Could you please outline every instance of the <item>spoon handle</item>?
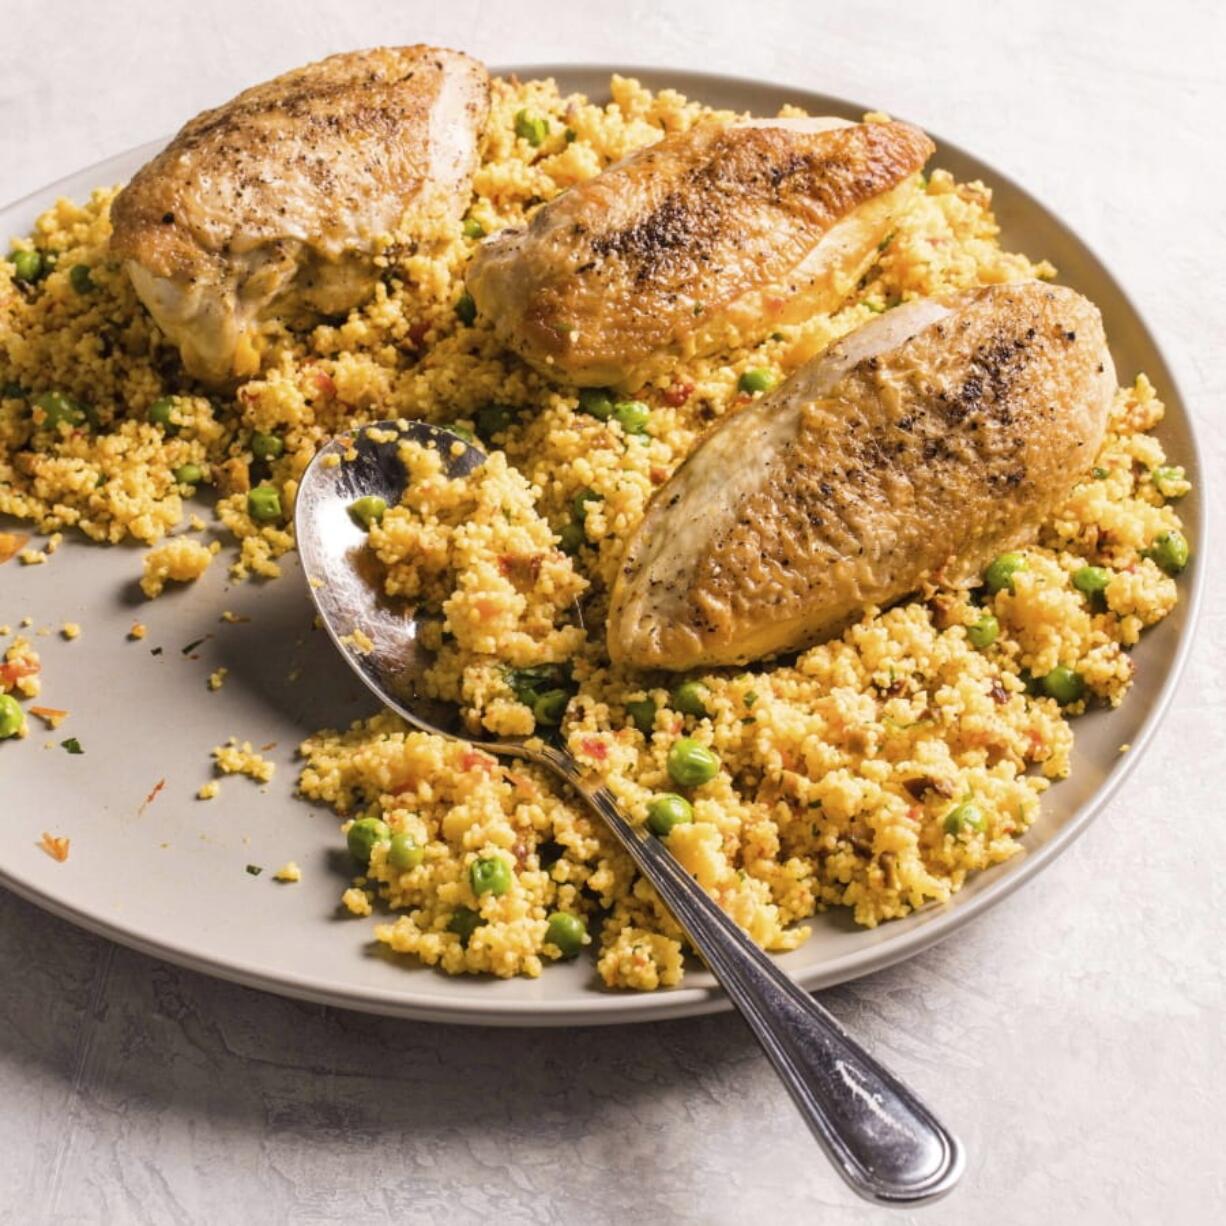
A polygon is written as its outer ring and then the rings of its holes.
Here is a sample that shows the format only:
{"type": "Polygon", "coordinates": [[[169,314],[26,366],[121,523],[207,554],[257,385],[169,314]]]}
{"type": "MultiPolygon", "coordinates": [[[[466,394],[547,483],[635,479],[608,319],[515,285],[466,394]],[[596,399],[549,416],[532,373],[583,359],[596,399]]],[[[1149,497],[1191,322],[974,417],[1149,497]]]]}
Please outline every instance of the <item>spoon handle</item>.
{"type": "Polygon", "coordinates": [[[575,787],[606,822],[697,948],[701,957],[745,1019],[814,1134],[843,1178],[861,1197],[889,1204],[911,1204],[934,1200],[950,1190],[962,1175],[962,1147],[910,1090],[856,1043],[825,1008],[780,970],[684,870],[659,839],[644,837],[623,817],[611,792],[586,782],[571,755],[548,748],[539,757],[575,787]]]}

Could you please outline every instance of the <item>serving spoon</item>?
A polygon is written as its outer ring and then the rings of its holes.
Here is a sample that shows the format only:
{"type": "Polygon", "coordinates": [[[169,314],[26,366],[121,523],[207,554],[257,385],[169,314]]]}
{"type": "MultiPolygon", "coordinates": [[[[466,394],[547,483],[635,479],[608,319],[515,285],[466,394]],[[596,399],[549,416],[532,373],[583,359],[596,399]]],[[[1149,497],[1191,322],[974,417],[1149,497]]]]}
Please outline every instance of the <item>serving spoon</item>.
{"type": "Polygon", "coordinates": [[[372,570],[365,532],[349,510],[358,497],[380,496],[390,508],[400,502],[407,480],[398,449],[406,439],[439,450],[447,477],[465,476],[485,462],[486,452],[447,429],[420,421],[379,422],[327,443],[300,478],[295,511],[297,546],[310,591],[326,629],[348,663],[380,700],[419,730],[479,745],[491,754],[534,761],[571,786],[605,822],[681,926],[762,1047],[811,1130],[843,1178],[860,1196],[884,1204],[907,1205],[934,1200],[949,1191],[960,1178],[965,1160],[960,1143],[905,1086],[852,1039],[828,1011],[787,976],[707,894],[668,851],[666,842],[646,834],[626,820],[609,789],[588,779],[568,750],[540,742],[475,740],[464,728],[458,706],[425,696],[420,682],[433,657],[422,640],[423,617],[406,605],[387,600],[372,570]],[[371,646],[354,647],[353,631],[361,630],[371,646]]]}

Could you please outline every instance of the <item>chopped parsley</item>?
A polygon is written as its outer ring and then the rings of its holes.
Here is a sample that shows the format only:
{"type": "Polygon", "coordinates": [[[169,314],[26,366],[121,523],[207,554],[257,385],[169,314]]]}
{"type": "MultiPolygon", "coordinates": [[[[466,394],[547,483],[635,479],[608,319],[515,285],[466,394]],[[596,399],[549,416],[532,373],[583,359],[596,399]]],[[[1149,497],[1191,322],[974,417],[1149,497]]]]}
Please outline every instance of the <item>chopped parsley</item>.
{"type": "Polygon", "coordinates": [[[80,755],[85,753],[78,739],[74,737],[70,737],[61,742],[61,747],[65,749],[69,754],[80,755]]]}
{"type": "Polygon", "coordinates": [[[255,876],[259,876],[263,870],[261,866],[252,864],[248,864],[245,871],[250,875],[255,876]]]}
{"type": "Polygon", "coordinates": [[[205,642],[209,636],[204,636],[189,643],[181,649],[181,654],[187,655],[205,642]]]}

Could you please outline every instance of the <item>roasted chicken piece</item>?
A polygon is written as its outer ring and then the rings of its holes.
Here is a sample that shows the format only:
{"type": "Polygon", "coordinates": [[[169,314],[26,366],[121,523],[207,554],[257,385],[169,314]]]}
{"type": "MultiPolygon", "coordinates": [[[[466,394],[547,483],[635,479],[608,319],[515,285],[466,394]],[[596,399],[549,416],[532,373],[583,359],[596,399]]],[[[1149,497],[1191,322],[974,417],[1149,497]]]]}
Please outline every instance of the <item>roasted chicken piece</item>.
{"type": "Polygon", "coordinates": [[[700,665],[736,664],[799,649],[845,626],[868,605],[885,605],[916,589],[927,576],[956,583],[978,573],[996,553],[1030,539],[1091,465],[1102,440],[1116,380],[1099,313],[1091,303],[1068,288],[1027,281],[967,291],[945,301],[921,300],[896,308],[834,344],[777,389],[721,422],[656,493],[628,547],[612,593],[607,635],[611,658],[631,666],[681,670],[700,665]]]}
{"type": "Polygon", "coordinates": [[[918,182],[916,174],[935,147],[925,134],[902,122],[851,124],[835,119],[779,119],[724,125],[708,123],[662,140],[557,197],[535,214],[526,228],[507,231],[482,244],[471,263],[466,282],[479,311],[491,318],[500,340],[539,371],[584,386],[608,385],[631,391],[680,359],[756,342],[778,325],[834,310],[853,289],[918,182]]]}
{"type": "Polygon", "coordinates": [[[345,312],[363,301],[377,284],[376,243],[411,211],[423,217],[440,212],[457,216],[466,209],[489,99],[489,77],[483,65],[460,53],[421,45],[339,54],[279,76],[190,121],[164,151],[141,169],[113,204],[111,249],[125,264],[136,290],[162,330],[178,345],[188,372],[213,385],[253,373],[259,366],[252,334],[260,321],[272,317],[290,320],[345,312]]]}

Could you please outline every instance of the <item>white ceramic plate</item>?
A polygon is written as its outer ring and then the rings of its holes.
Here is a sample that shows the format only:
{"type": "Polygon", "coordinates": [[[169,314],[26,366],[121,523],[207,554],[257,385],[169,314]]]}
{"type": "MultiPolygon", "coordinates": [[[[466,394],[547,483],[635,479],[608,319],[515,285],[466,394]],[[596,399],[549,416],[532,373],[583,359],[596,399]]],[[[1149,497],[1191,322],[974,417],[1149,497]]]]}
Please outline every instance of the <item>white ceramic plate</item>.
{"type": "MultiPolygon", "coordinates": [[[[292,798],[294,746],[314,728],[343,725],[372,710],[372,700],[312,623],[312,611],[293,557],[280,582],[229,586],[223,556],[202,581],[147,604],[138,592],[139,547],[95,547],[71,535],[49,565],[0,570],[0,625],[31,615],[37,628],[80,622],[81,640],[37,639],[44,658],[43,702],[72,711],[61,731],[45,735],[34,718],[29,739],[0,745],[0,882],[39,905],[104,936],[183,965],[274,992],[379,1013],[470,1023],[550,1025],[643,1021],[719,1010],[728,1005],[707,974],[692,971],[681,988],[647,995],[603,991],[589,961],[547,967],[540,979],[451,978],[383,954],[372,941],[372,921],[340,917],[337,904],[347,868],[335,817],[292,798]],[[274,741],[278,773],[265,794],[249,779],[227,779],[217,799],[201,803],[193,794],[210,776],[209,749],[232,735],[260,746],[274,741]],[[72,837],[71,858],[58,864],[35,846],[44,830],[72,837]],[[291,857],[304,868],[300,885],[277,885],[271,873],[291,857]],[[219,665],[230,670],[221,692],[206,691],[206,676],[219,665]],[[138,617],[150,627],[143,643],[125,639],[138,617]],[[70,757],[57,743],[76,735],[86,752],[70,757]],[[225,609],[251,617],[248,624],[221,624],[225,609]],[[166,785],[148,805],[143,801],[162,778],[166,785]],[[181,649],[208,634],[191,656],[181,649]]],[[[1005,246],[1055,261],[1062,281],[1090,296],[1101,307],[1121,378],[1146,370],[1169,407],[1159,434],[1173,461],[1185,465],[1197,486],[1181,506],[1196,558],[1183,578],[1179,608],[1136,647],[1137,681],[1123,708],[1078,719],[1072,776],[1046,794],[1043,817],[1025,836],[1025,853],[971,880],[952,902],[865,932],[840,913],[815,918],[811,940],[780,961],[803,985],[819,989],[909,957],[985,911],[1061,853],[1097,814],[1142,752],[1167,704],[1191,640],[1207,553],[1195,437],[1171,372],[1133,304],[1089,249],[1042,205],[991,167],[936,136],[935,165],[992,185],[1005,246]]],[[[784,101],[857,120],[869,107],[786,87],[699,73],[606,66],[539,65],[514,69],[524,78],[553,75],[563,88],[603,98],[614,69],[719,106],[771,115],[784,101]]],[[[83,200],[95,185],[123,182],[157,150],[149,144],[86,169],[0,212],[0,240],[24,231],[58,195],[83,200]]]]}

